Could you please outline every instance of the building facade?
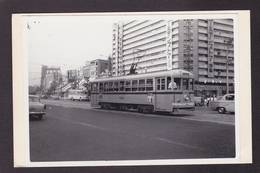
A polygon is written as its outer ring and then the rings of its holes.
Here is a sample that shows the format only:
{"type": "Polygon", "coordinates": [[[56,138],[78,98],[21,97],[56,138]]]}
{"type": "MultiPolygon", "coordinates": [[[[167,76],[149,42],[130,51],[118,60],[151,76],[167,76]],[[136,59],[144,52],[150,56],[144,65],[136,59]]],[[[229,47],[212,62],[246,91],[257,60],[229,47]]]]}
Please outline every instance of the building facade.
{"type": "Polygon", "coordinates": [[[79,71],[77,69],[73,69],[71,70],[67,70],[67,78],[69,83],[72,82],[74,82],[78,80],[79,76],[79,71]]]}
{"type": "Polygon", "coordinates": [[[108,76],[109,74],[109,60],[97,59],[90,62],[90,78],[95,78],[103,76],[108,76]]]}
{"type": "Polygon", "coordinates": [[[51,86],[55,84],[55,86],[57,86],[62,82],[62,78],[61,69],[58,67],[50,67],[43,65],[41,71],[41,89],[43,92],[47,92],[51,87],[51,86]]]}
{"type": "Polygon", "coordinates": [[[227,92],[227,83],[230,92],[234,91],[233,85],[234,81],[234,66],[233,61],[234,57],[233,50],[233,19],[216,19],[212,20],[196,19],[188,19],[186,20],[150,20],[140,21],[136,20],[132,21],[118,23],[114,24],[113,33],[112,68],[112,73],[114,76],[127,75],[133,62],[137,64],[136,69],[137,73],[145,73],[175,69],[184,69],[193,72],[195,79],[195,94],[199,96],[202,95],[221,95],[227,92]]]}

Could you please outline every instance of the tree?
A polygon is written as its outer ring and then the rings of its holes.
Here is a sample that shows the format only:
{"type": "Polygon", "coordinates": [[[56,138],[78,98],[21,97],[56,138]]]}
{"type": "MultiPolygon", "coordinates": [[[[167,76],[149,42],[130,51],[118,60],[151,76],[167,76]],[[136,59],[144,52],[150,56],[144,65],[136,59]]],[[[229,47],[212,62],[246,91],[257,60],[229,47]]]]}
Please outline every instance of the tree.
{"type": "Polygon", "coordinates": [[[58,82],[54,81],[52,81],[52,82],[49,89],[48,88],[47,94],[49,95],[54,94],[56,89],[58,85],[58,82]]]}

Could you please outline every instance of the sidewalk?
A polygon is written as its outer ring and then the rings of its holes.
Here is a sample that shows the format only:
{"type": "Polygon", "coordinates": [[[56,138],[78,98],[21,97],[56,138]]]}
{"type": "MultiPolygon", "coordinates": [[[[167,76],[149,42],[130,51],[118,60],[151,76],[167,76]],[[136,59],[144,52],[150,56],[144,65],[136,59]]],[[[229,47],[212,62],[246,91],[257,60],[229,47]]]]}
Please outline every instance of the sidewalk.
{"type": "Polygon", "coordinates": [[[194,111],[188,111],[182,110],[176,113],[176,115],[180,115],[186,113],[184,114],[188,114],[191,116],[184,116],[180,118],[186,119],[198,121],[202,121],[218,123],[222,124],[235,125],[235,114],[228,113],[224,114],[220,114],[216,111],[212,110],[208,107],[201,106],[203,107],[196,107],[194,111]]]}

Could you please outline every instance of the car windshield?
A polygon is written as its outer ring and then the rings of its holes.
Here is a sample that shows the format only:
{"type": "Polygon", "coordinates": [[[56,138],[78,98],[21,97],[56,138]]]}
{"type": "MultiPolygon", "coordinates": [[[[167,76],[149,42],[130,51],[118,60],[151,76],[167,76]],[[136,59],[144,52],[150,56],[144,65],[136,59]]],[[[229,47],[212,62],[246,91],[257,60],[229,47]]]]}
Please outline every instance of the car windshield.
{"type": "Polygon", "coordinates": [[[29,97],[29,101],[34,102],[39,102],[41,100],[37,97],[29,97]]]}
{"type": "Polygon", "coordinates": [[[221,96],[217,97],[217,100],[221,100],[223,97],[224,96],[221,96]]]}

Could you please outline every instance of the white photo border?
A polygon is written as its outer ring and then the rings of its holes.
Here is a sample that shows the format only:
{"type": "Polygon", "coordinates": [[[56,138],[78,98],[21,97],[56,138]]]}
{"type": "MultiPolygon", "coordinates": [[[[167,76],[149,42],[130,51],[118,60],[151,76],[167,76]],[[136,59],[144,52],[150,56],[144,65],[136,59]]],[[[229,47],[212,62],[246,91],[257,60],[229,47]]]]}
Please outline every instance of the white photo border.
{"type": "Polygon", "coordinates": [[[14,167],[51,167],[84,166],[126,166],[149,165],[180,165],[203,164],[239,164],[252,163],[252,138],[251,115],[251,73],[250,30],[250,10],[242,10],[238,11],[205,11],[161,12],[142,12],[120,13],[46,13],[24,14],[12,14],[12,55],[13,63],[12,67],[13,77],[13,124],[14,156],[14,167]],[[169,19],[174,17],[180,19],[209,19],[232,18],[234,21],[234,53],[235,84],[235,90],[236,100],[235,107],[236,111],[235,124],[236,156],[233,158],[218,158],[196,159],[171,159],[149,160],[129,160],[107,161],[66,161],[30,162],[29,134],[28,89],[28,66],[26,26],[27,18],[29,16],[96,16],[109,16],[117,18],[120,16],[122,20],[135,18],[140,20],[145,18],[162,19],[169,19]]]}

